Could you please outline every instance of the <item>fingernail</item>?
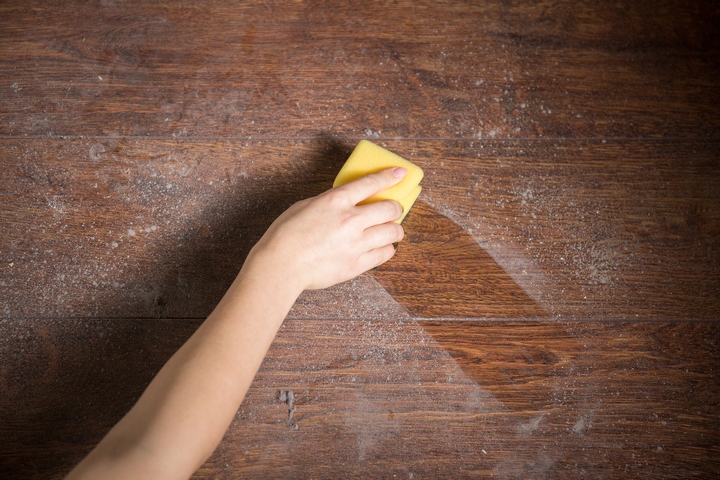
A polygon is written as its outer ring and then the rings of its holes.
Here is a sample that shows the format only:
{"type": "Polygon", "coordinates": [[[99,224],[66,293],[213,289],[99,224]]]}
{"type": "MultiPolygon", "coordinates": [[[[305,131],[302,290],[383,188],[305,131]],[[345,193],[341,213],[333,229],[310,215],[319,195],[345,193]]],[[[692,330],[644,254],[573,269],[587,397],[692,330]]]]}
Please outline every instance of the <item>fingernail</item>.
{"type": "Polygon", "coordinates": [[[393,175],[397,178],[401,178],[405,176],[407,174],[408,170],[406,168],[400,167],[398,167],[393,170],[393,175]]]}

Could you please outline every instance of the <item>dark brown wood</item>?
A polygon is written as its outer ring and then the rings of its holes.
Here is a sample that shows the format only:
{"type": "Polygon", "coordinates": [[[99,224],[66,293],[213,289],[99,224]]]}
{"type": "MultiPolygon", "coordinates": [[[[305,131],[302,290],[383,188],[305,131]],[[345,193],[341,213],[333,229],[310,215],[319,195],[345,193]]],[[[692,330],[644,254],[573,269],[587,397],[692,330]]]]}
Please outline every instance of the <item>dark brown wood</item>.
{"type": "Polygon", "coordinates": [[[720,291],[720,216],[720,150],[715,142],[694,143],[617,141],[564,141],[560,142],[443,143],[443,150],[424,150],[422,145],[412,152],[414,157],[433,159],[426,166],[429,179],[423,194],[428,203],[472,234],[497,263],[552,317],[605,318],[718,318],[720,291]]]}
{"type": "MultiPolygon", "coordinates": [[[[421,202],[405,221],[407,235],[394,262],[381,268],[373,279],[362,279],[362,288],[344,286],[304,295],[291,317],[336,318],[366,312],[392,319],[407,312],[411,317],[508,317],[713,319],[720,313],[720,142],[712,141],[530,141],[398,141],[382,143],[426,169],[421,202]]],[[[205,317],[237,273],[247,252],[276,216],[294,202],[329,188],[337,171],[355,145],[355,141],[226,141],[204,142],[184,140],[42,140],[0,139],[0,208],[3,220],[0,247],[3,257],[0,297],[4,317],[71,316],[136,317],[205,317]]]]}
{"type": "MultiPolygon", "coordinates": [[[[406,478],[490,476],[517,478],[639,477],[660,478],[695,476],[710,478],[720,471],[720,434],[715,420],[720,409],[720,381],[718,371],[720,328],[717,323],[535,322],[389,322],[347,318],[343,321],[289,320],[281,330],[247,398],[219,448],[194,478],[270,478],[391,477],[406,478]],[[293,391],[294,413],[279,396],[281,391],[293,391]]],[[[1,323],[4,334],[0,352],[4,394],[0,398],[0,474],[5,478],[60,478],[131,405],[153,374],[198,325],[198,321],[90,320],[24,320],[1,323]]]]}
{"type": "Polygon", "coordinates": [[[248,251],[277,216],[294,202],[331,188],[333,177],[349,154],[335,142],[319,142],[303,145],[256,142],[249,148],[240,143],[118,140],[98,141],[40,141],[8,140],[1,163],[11,171],[2,181],[0,204],[4,219],[3,254],[3,302],[6,316],[80,316],[151,317],[205,317],[238,272],[248,251]]]}
{"type": "Polygon", "coordinates": [[[372,274],[394,299],[413,317],[519,317],[523,318],[546,317],[547,313],[478,245],[476,239],[461,227],[421,200],[416,202],[403,224],[408,237],[399,245],[393,260],[379,267],[372,274]]]}
{"type": "Polygon", "coordinates": [[[720,13],[715,1],[562,2],[300,1],[55,2],[7,0],[0,9],[0,478],[61,478],[133,404],[157,370],[198,326],[200,321],[158,319],[207,316],[237,272],[246,253],[276,216],[293,202],[325,190],[359,138],[372,139],[423,167],[426,173],[420,201],[404,222],[407,236],[392,262],[335,288],[301,295],[224,440],[194,478],[712,478],[720,476],[720,331],[720,13]],[[280,393],[292,391],[294,411],[280,393]]]}
{"type": "Polygon", "coordinates": [[[36,321],[1,320],[0,364],[0,477],[9,479],[20,478],[62,478],[105,434],[132,406],[157,371],[193,332],[198,324],[186,322],[102,321],[65,319],[59,320],[44,319],[36,321]]]}
{"type": "Polygon", "coordinates": [[[61,2],[13,0],[0,5],[0,134],[198,137],[316,137],[325,135],[418,138],[639,137],[717,137],[720,132],[718,73],[720,67],[717,5],[713,0],[652,2],[499,2],[326,2],[314,0],[298,2],[61,2]]]}

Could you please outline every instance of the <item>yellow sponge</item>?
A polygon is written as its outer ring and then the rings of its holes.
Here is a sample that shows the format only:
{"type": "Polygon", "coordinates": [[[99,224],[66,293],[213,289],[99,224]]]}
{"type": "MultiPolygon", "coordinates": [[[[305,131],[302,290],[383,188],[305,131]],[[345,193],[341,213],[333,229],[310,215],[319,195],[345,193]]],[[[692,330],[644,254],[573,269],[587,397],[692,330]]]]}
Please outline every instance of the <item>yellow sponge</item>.
{"type": "Polygon", "coordinates": [[[421,186],[417,185],[411,192],[408,196],[398,201],[402,205],[403,211],[401,218],[394,223],[400,224],[404,219],[415,202],[421,192],[422,188],[421,186]]]}
{"type": "Polygon", "coordinates": [[[393,167],[404,167],[409,171],[401,182],[369,198],[360,203],[364,204],[382,200],[390,199],[398,201],[403,206],[403,216],[395,223],[400,223],[405,217],[420,193],[421,189],[419,184],[425,174],[421,168],[391,152],[366,140],[361,140],[339,172],[334,182],[333,187],[339,186],[357,179],[363,176],[393,167]]]}

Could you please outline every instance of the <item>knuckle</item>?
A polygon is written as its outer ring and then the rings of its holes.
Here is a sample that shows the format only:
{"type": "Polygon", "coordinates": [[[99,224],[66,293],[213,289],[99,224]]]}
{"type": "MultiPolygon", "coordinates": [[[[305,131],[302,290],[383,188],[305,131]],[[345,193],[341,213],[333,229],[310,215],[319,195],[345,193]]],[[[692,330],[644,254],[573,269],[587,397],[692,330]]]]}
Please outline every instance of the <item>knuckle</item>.
{"type": "Polygon", "coordinates": [[[361,216],[351,211],[347,211],[342,214],[341,221],[341,227],[347,231],[353,231],[358,229],[362,224],[362,220],[361,216]]]}
{"type": "Polygon", "coordinates": [[[387,260],[385,250],[385,249],[380,248],[382,249],[377,249],[375,252],[375,265],[379,265],[383,263],[387,260]]]}
{"type": "Polygon", "coordinates": [[[362,228],[364,224],[362,215],[353,213],[354,214],[348,214],[345,219],[345,222],[347,226],[353,229],[358,229],[362,228]]]}
{"type": "Polygon", "coordinates": [[[402,214],[402,207],[399,202],[395,201],[391,201],[391,213],[395,219],[399,218],[402,214]]]}
{"type": "Polygon", "coordinates": [[[397,229],[395,224],[388,224],[388,227],[385,232],[384,241],[388,243],[392,243],[396,241],[397,241],[398,230],[397,229]]]}
{"type": "Polygon", "coordinates": [[[394,206],[392,201],[383,201],[382,204],[382,213],[383,217],[387,217],[389,218],[394,216],[395,212],[395,206],[394,206]]]}
{"type": "Polygon", "coordinates": [[[326,192],[327,194],[327,199],[331,206],[344,206],[348,200],[348,196],[347,192],[343,189],[338,188],[334,188],[326,192]]]}
{"type": "Polygon", "coordinates": [[[398,219],[402,214],[402,208],[399,203],[393,200],[386,200],[382,201],[378,207],[382,206],[382,212],[383,218],[386,218],[394,220],[398,219]]]}
{"type": "Polygon", "coordinates": [[[364,177],[369,189],[376,191],[380,190],[381,186],[379,179],[377,175],[369,175],[365,177],[364,177]]]}

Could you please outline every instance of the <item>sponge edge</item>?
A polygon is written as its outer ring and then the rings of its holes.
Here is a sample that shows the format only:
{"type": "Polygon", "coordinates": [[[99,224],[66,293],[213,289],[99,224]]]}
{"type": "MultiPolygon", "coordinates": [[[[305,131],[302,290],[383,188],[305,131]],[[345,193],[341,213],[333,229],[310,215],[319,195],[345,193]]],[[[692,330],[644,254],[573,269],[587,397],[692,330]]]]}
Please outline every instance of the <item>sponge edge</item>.
{"type": "MultiPolygon", "coordinates": [[[[365,204],[388,199],[399,201],[411,195],[424,176],[422,169],[399,156],[367,140],[361,140],[339,172],[334,182],[333,187],[339,186],[357,179],[363,176],[393,167],[404,167],[409,171],[401,182],[369,198],[361,203],[365,204]]],[[[407,212],[408,208],[403,211],[407,212]]]]}
{"type": "Polygon", "coordinates": [[[403,209],[402,216],[394,223],[400,224],[404,219],[422,191],[422,187],[418,184],[411,192],[408,196],[400,200],[399,201],[403,209]]]}

